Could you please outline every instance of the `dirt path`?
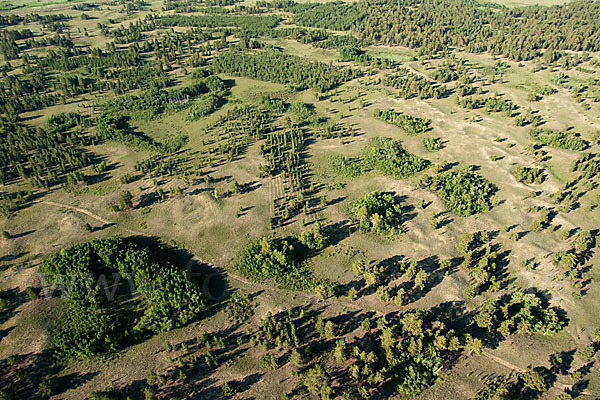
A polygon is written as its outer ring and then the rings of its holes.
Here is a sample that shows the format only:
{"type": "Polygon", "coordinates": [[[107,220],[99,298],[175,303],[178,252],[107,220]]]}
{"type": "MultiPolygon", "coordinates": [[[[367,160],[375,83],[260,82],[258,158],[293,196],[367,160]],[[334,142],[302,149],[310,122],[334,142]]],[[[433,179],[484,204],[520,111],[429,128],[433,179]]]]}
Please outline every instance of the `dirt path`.
{"type": "MultiPolygon", "coordinates": [[[[110,225],[115,224],[116,226],[117,223],[108,220],[86,209],[81,208],[73,206],[66,204],[42,200],[44,201],[34,201],[34,203],[39,204],[44,204],[67,209],[81,213],[86,215],[100,222],[105,225],[110,225]]],[[[146,234],[125,228],[126,227],[121,227],[122,230],[130,234],[144,236],[146,236],[146,234]]]]}

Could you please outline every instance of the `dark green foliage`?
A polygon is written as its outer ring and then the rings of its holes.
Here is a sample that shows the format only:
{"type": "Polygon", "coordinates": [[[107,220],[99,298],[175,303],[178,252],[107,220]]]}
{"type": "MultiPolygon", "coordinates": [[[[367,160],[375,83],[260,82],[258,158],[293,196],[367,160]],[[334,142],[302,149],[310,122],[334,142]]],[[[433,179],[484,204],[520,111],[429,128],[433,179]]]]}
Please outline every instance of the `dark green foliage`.
{"type": "Polygon", "coordinates": [[[545,177],[544,170],[540,168],[518,166],[513,169],[512,173],[519,182],[530,184],[534,183],[539,184],[543,183],[545,177]]]}
{"type": "Polygon", "coordinates": [[[440,196],[445,202],[448,208],[457,215],[464,216],[468,216],[489,211],[493,206],[492,198],[498,190],[496,186],[483,177],[473,172],[458,170],[451,170],[442,172],[432,177],[427,177],[422,181],[422,185],[440,196]]]}
{"type": "Polygon", "coordinates": [[[329,236],[325,231],[319,222],[317,220],[313,228],[298,235],[297,236],[298,241],[307,247],[312,250],[320,250],[328,245],[330,240],[329,236]]]}
{"type": "Polygon", "coordinates": [[[318,62],[308,62],[298,57],[272,51],[265,51],[261,52],[230,52],[222,53],[214,59],[211,65],[213,72],[230,74],[285,84],[294,84],[302,88],[311,88],[321,92],[328,90],[342,83],[360,76],[361,72],[355,69],[337,67],[318,62]]]}
{"type": "Polygon", "coordinates": [[[580,137],[578,133],[565,131],[559,131],[547,129],[535,129],[530,132],[530,136],[535,140],[545,145],[561,149],[580,151],[584,150],[588,147],[588,143],[580,137]]]}
{"type": "Polygon", "coordinates": [[[261,99],[261,103],[264,108],[268,111],[274,113],[281,114],[285,112],[288,108],[288,104],[284,100],[277,98],[272,98],[264,95],[261,99]]]}
{"type": "Polygon", "coordinates": [[[80,133],[70,130],[75,126],[81,124],[82,120],[78,114],[69,113],[67,114],[59,114],[49,117],[46,123],[46,127],[33,129],[21,124],[11,123],[0,120],[0,184],[7,184],[20,179],[30,179],[35,186],[46,188],[65,181],[68,174],[78,171],[91,163],[90,156],[79,147],[88,143],[80,133]]]}
{"type": "Polygon", "coordinates": [[[189,120],[197,120],[205,117],[211,114],[217,110],[221,106],[222,102],[222,98],[212,93],[208,93],[198,97],[189,108],[188,115],[189,120]]]}
{"type": "Polygon", "coordinates": [[[299,25],[338,30],[350,30],[364,39],[391,45],[400,45],[418,49],[424,53],[434,53],[458,46],[470,52],[478,53],[487,51],[493,54],[502,54],[516,60],[533,59],[544,49],[600,51],[599,19],[600,6],[594,2],[583,2],[574,7],[566,5],[555,7],[536,6],[516,9],[482,5],[473,1],[424,1],[417,4],[407,0],[391,1],[362,0],[351,4],[343,3],[309,4],[290,8],[296,14],[294,21],[299,25]],[[575,38],[586,37],[585,42],[575,38]],[[569,36],[565,39],[564,32],[569,32],[569,36]]]}
{"type": "Polygon", "coordinates": [[[25,291],[30,300],[36,300],[40,298],[39,290],[34,288],[30,286],[29,286],[27,287],[26,287],[25,291]]]}
{"type": "Polygon", "coordinates": [[[408,115],[391,109],[381,111],[377,109],[374,113],[374,117],[396,126],[404,130],[409,135],[417,135],[423,133],[428,130],[431,120],[408,115]]]}
{"type": "Polygon", "coordinates": [[[266,349],[281,348],[288,349],[298,347],[300,343],[300,340],[297,334],[299,320],[295,319],[288,313],[287,315],[281,314],[274,316],[270,313],[268,313],[262,322],[260,327],[253,337],[253,343],[262,345],[266,349]]]}
{"type": "Polygon", "coordinates": [[[133,208],[132,198],[133,198],[131,192],[127,191],[123,191],[119,196],[117,203],[114,207],[119,211],[124,211],[133,208]]]}
{"type": "Polygon", "coordinates": [[[387,59],[377,57],[373,57],[366,53],[365,51],[355,47],[344,47],[340,49],[340,61],[353,61],[359,64],[367,65],[372,67],[387,68],[391,66],[392,62],[387,59]]]}
{"type": "Polygon", "coordinates": [[[475,393],[473,400],[508,400],[513,398],[510,392],[512,387],[513,386],[509,383],[509,379],[505,377],[495,377],[491,379],[486,379],[484,382],[484,386],[475,393]]]}
{"type": "Polygon", "coordinates": [[[432,72],[431,77],[435,80],[439,82],[444,83],[450,82],[458,79],[459,75],[456,68],[453,64],[445,63],[438,67],[432,72]]]}
{"type": "Polygon", "coordinates": [[[462,266],[468,270],[471,279],[474,283],[472,285],[474,291],[476,287],[484,290],[496,283],[496,276],[499,271],[499,266],[500,258],[497,252],[497,247],[489,242],[489,234],[485,231],[474,233],[466,233],[462,235],[458,249],[461,253],[463,257],[462,266]]]}
{"type": "Polygon", "coordinates": [[[423,145],[426,150],[426,151],[433,152],[441,149],[442,147],[442,142],[441,138],[437,137],[423,137],[423,145]]]}
{"type": "Polygon", "coordinates": [[[523,381],[525,386],[535,391],[540,392],[546,392],[547,388],[544,377],[538,372],[532,369],[527,369],[520,377],[523,381]]]}
{"type": "Polygon", "coordinates": [[[357,200],[352,203],[347,211],[347,213],[353,222],[357,224],[359,229],[363,232],[369,232],[388,237],[395,237],[404,232],[402,224],[402,207],[394,198],[391,194],[379,192],[372,192],[357,200]]]}
{"type": "Polygon", "coordinates": [[[440,86],[432,82],[426,78],[410,71],[406,68],[403,67],[396,70],[395,74],[386,75],[382,82],[386,86],[392,87],[399,90],[399,96],[406,99],[417,97],[420,99],[441,98],[447,95],[447,90],[445,86],[440,86]]]}
{"type": "Polygon", "coordinates": [[[549,209],[544,207],[540,207],[537,211],[541,212],[540,213],[540,214],[534,221],[530,226],[530,230],[534,232],[540,232],[547,228],[549,223],[550,214],[550,210],[549,209]]]}
{"type": "Polygon", "coordinates": [[[488,97],[466,96],[457,98],[457,100],[459,105],[468,109],[476,109],[483,108],[487,113],[498,112],[504,112],[508,116],[512,116],[513,112],[517,107],[509,100],[499,96],[488,97]]]}
{"type": "Polygon", "coordinates": [[[132,129],[129,124],[129,117],[124,115],[119,112],[105,112],[95,119],[97,124],[96,131],[96,138],[105,141],[113,141],[127,145],[137,150],[154,151],[161,151],[160,145],[147,136],[132,129]]]}
{"type": "Polygon", "coordinates": [[[390,138],[376,137],[371,140],[361,156],[357,157],[339,156],[335,156],[329,161],[333,171],[342,176],[355,177],[374,169],[383,174],[399,178],[406,178],[416,174],[422,171],[428,167],[429,161],[420,158],[412,154],[405,150],[400,142],[390,138]]]}
{"type": "MultiPolygon", "coordinates": [[[[202,104],[210,109],[211,107],[209,103],[213,101],[219,102],[226,89],[224,82],[218,76],[210,75],[207,77],[197,78],[191,85],[168,90],[155,87],[145,90],[140,95],[124,95],[113,98],[105,103],[105,107],[116,112],[124,112],[133,113],[137,116],[149,119],[153,118],[168,110],[176,110],[186,108],[193,104],[197,108],[201,108],[202,104]],[[195,103],[189,101],[204,94],[212,94],[212,96],[203,96],[195,103]]],[[[217,105],[211,106],[216,110],[217,105]]],[[[215,110],[204,111],[210,113],[215,110]]],[[[196,113],[202,112],[197,109],[196,113]]]]}
{"type": "Polygon", "coordinates": [[[195,15],[191,16],[183,15],[171,14],[160,16],[157,22],[161,25],[166,26],[209,27],[207,28],[224,27],[237,27],[248,30],[254,30],[271,29],[277,26],[281,17],[271,15],[267,16],[241,15],[195,15]]]}
{"type": "Polygon", "coordinates": [[[458,341],[453,331],[446,328],[443,322],[437,321],[422,310],[418,310],[402,314],[399,324],[391,324],[381,317],[377,322],[377,331],[371,334],[376,341],[375,349],[362,350],[356,349],[352,355],[352,362],[357,368],[351,367],[350,372],[353,378],[368,385],[378,384],[388,379],[393,383],[397,392],[404,396],[413,396],[419,394],[433,383],[444,361],[444,357],[449,351],[459,349],[458,341]]]}
{"type": "Polygon", "coordinates": [[[308,26],[339,31],[345,31],[350,29],[359,16],[359,10],[352,6],[341,2],[329,2],[324,4],[311,3],[305,4],[298,4],[288,9],[296,14],[294,18],[295,23],[302,26],[308,26]]]}
{"type": "Polygon", "coordinates": [[[289,241],[282,239],[270,238],[266,237],[264,238],[255,240],[249,247],[242,252],[238,266],[241,273],[246,277],[259,282],[274,281],[279,287],[294,290],[302,290],[312,288],[316,284],[316,280],[311,269],[302,263],[302,261],[289,241]]]}
{"type": "Polygon", "coordinates": [[[535,293],[528,293],[522,289],[518,289],[508,298],[499,301],[493,298],[488,299],[478,308],[477,313],[473,320],[476,325],[486,329],[491,333],[498,333],[505,337],[515,334],[527,335],[538,334],[546,335],[555,333],[561,330],[565,325],[565,321],[560,317],[557,309],[544,304],[541,297],[535,293]]]}
{"type": "Polygon", "coordinates": [[[38,393],[41,397],[46,398],[50,398],[56,391],[55,385],[54,385],[52,381],[48,380],[43,380],[38,386],[38,393]]]}
{"type": "Polygon", "coordinates": [[[600,155],[591,153],[584,153],[576,160],[571,164],[570,168],[571,172],[578,172],[578,176],[577,180],[587,181],[593,179],[599,175],[600,175],[600,155]]]}
{"type": "Polygon", "coordinates": [[[187,324],[205,307],[200,289],[186,278],[185,272],[170,262],[166,255],[166,249],[145,247],[119,236],[82,243],[53,254],[44,260],[41,268],[49,284],[62,285],[66,290],[66,306],[53,335],[53,345],[61,358],[71,358],[88,357],[112,351],[121,346],[124,342],[142,334],[167,331],[187,324]],[[131,277],[137,296],[125,303],[119,298],[109,296],[110,290],[102,290],[100,282],[107,284],[106,275],[115,279],[116,273],[123,277],[131,277]],[[129,313],[126,319],[114,312],[120,308],[119,312],[129,313]],[[129,307],[140,307],[140,314],[129,307]]]}
{"type": "Polygon", "coordinates": [[[244,296],[237,293],[234,293],[228,301],[226,306],[225,311],[231,321],[238,324],[242,323],[250,318],[253,314],[255,305],[248,296],[244,296]]]}
{"type": "Polygon", "coordinates": [[[339,175],[350,177],[355,177],[359,176],[369,170],[369,168],[361,157],[350,157],[339,155],[333,157],[330,161],[330,165],[334,172],[339,175]]]}
{"type": "Polygon", "coordinates": [[[383,174],[399,178],[405,178],[411,176],[420,172],[427,168],[429,162],[410,153],[403,148],[400,142],[390,138],[374,137],[370,142],[366,150],[364,160],[367,165],[377,170],[383,174]]]}
{"type": "Polygon", "coordinates": [[[350,35],[342,35],[340,36],[330,36],[325,40],[313,42],[312,45],[316,47],[325,49],[351,47],[359,48],[365,45],[367,43],[355,37],[350,35]]]}

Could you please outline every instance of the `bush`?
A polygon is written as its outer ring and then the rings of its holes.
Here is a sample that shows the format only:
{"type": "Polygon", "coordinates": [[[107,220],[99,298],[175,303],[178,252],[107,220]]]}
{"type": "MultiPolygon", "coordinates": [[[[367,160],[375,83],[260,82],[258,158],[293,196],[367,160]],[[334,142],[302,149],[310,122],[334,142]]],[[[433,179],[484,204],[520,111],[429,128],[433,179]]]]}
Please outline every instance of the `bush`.
{"type": "Polygon", "coordinates": [[[382,111],[377,109],[374,113],[374,117],[396,126],[404,130],[409,135],[417,135],[425,132],[430,129],[431,120],[417,117],[398,112],[391,109],[382,111]]]}
{"type": "Polygon", "coordinates": [[[247,320],[252,316],[255,305],[248,296],[243,296],[235,292],[231,297],[226,306],[225,311],[231,321],[239,324],[247,320]]]}
{"type": "Polygon", "coordinates": [[[436,138],[430,137],[423,137],[423,145],[426,151],[431,152],[433,152],[441,149],[442,147],[442,143],[441,138],[437,137],[436,138]]]}
{"type": "Polygon", "coordinates": [[[364,159],[368,166],[375,169],[384,174],[399,178],[405,178],[411,176],[420,172],[427,168],[430,162],[412,154],[405,150],[400,142],[389,138],[376,137],[371,140],[367,149],[364,159]]]}
{"type": "Polygon", "coordinates": [[[25,290],[25,291],[27,295],[32,301],[35,300],[39,299],[39,292],[38,290],[33,288],[34,287],[27,287],[25,290]]]}
{"type": "Polygon", "coordinates": [[[249,247],[242,252],[238,266],[239,269],[244,276],[257,282],[274,281],[278,287],[295,290],[301,290],[313,288],[317,283],[313,273],[308,267],[301,262],[293,246],[288,240],[265,237],[254,241],[249,247]]]}
{"type": "Polygon", "coordinates": [[[54,385],[51,381],[47,380],[44,380],[39,384],[38,389],[38,393],[41,397],[45,398],[49,398],[55,393],[55,389],[54,385]]]}
{"type": "Polygon", "coordinates": [[[543,183],[544,179],[545,179],[544,170],[540,168],[518,166],[513,169],[512,173],[519,182],[530,184],[534,183],[539,184],[543,183]]]}
{"type": "Polygon", "coordinates": [[[402,207],[396,201],[391,194],[380,192],[372,192],[353,202],[348,209],[347,213],[353,222],[357,224],[360,231],[365,232],[369,232],[388,237],[395,237],[403,232],[402,219],[402,207]]]}
{"type": "Polygon", "coordinates": [[[530,132],[530,136],[535,140],[545,145],[561,149],[580,151],[584,150],[588,147],[588,143],[577,133],[565,131],[559,131],[547,129],[535,129],[530,132]]]}
{"type": "Polygon", "coordinates": [[[426,187],[431,191],[439,195],[445,202],[448,208],[457,215],[464,216],[468,216],[489,211],[493,206],[492,198],[497,191],[497,187],[486,179],[473,172],[467,171],[453,171],[448,171],[442,172],[432,177],[427,177],[422,181],[422,185],[426,187]]]}

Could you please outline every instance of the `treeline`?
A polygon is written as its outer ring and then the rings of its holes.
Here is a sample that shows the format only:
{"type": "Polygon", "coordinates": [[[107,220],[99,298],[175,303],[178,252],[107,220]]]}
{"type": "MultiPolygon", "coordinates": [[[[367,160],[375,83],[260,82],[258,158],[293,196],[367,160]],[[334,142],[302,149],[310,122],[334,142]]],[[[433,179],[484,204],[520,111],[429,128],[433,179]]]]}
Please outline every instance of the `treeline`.
{"type": "Polygon", "coordinates": [[[425,99],[434,98],[438,99],[446,96],[448,92],[445,86],[441,86],[420,75],[414,73],[403,67],[398,69],[397,69],[395,73],[385,76],[382,82],[385,86],[392,87],[399,90],[399,96],[406,99],[417,97],[420,99],[425,99]]]}
{"type": "Polygon", "coordinates": [[[211,64],[212,72],[229,74],[285,84],[293,84],[300,88],[311,88],[321,92],[328,90],[361,75],[361,72],[355,69],[338,67],[318,62],[305,61],[298,57],[272,51],[263,51],[259,52],[229,52],[223,53],[216,57],[211,64]]]}
{"type": "Polygon", "coordinates": [[[487,51],[493,54],[501,54],[517,60],[528,60],[540,55],[543,49],[586,51],[600,51],[600,4],[592,0],[581,0],[565,5],[549,7],[536,6],[517,8],[494,9],[471,0],[452,1],[446,0],[425,0],[416,5],[408,0],[362,0],[352,4],[336,3],[296,5],[289,10],[295,12],[294,22],[299,25],[354,32],[363,39],[379,43],[405,46],[429,53],[447,50],[452,47],[463,48],[468,51],[477,53],[487,51]]]}
{"type": "Polygon", "coordinates": [[[83,125],[83,121],[79,114],[75,113],[56,114],[48,118],[45,127],[31,128],[21,124],[7,122],[0,120],[0,184],[11,183],[19,179],[30,179],[34,186],[47,188],[62,182],[66,179],[66,175],[87,166],[91,163],[90,155],[81,149],[88,142],[83,135],[72,128],[83,125]]]}
{"type": "MultiPolygon", "coordinates": [[[[200,73],[196,74],[194,82],[187,86],[179,87],[167,90],[157,87],[153,87],[144,91],[138,95],[124,95],[116,97],[104,103],[104,107],[109,110],[135,113],[139,116],[150,119],[155,117],[169,109],[181,109],[189,107],[192,103],[193,99],[205,94],[209,93],[218,98],[216,101],[219,102],[227,89],[225,84],[217,75],[210,75],[203,77],[205,71],[199,70],[200,73]]],[[[191,116],[194,118],[199,117],[202,113],[213,112],[207,109],[201,112],[201,106],[195,103],[191,116]]],[[[199,101],[211,101],[205,98],[199,101]]]]}
{"type": "Polygon", "coordinates": [[[191,16],[181,15],[171,15],[162,16],[158,18],[158,23],[163,26],[176,26],[199,27],[215,28],[220,27],[238,27],[247,30],[251,30],[274,29],[279,23],[280,17],[272,15],[268,16],[236,15],[195,15],[191,16]]]}
{"type": "Polygon", "coordinates": [[[49,24],[55,22],[64,21],[70,19],[70,17],[63,14],[46,14],[42,15],[33,13],[22,16],[15,14],[0,15],[0,26],[9,26],[16,25],[20,23],[26,23],[37,22],[41,24],[49,24]]]}

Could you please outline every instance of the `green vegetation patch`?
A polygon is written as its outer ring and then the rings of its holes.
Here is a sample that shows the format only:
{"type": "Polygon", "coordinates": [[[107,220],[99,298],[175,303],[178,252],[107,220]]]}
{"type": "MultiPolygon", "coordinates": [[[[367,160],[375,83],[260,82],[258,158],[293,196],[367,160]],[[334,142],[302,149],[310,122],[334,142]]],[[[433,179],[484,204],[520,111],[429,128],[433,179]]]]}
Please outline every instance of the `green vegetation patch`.
{"type": "Polygon", "coordinates": [[[391,109],[382,111],[377,109],[374,113],[374,117],[403,129],[408,135],[417,135],[426,132],[431,124],[431,120],[425,118],[421,118],[405,114],[391,109]]]}
{"type": "Polygon", "coordinates": [[[160,246],[152,247],[139,244],[130,239],[114,237],[81,243],[53,254],[43,261],[41,269],[48,283],[61,290],[66,303],[66,308],[52,336],[52,344],[60,358],[90,357],[112,351],[131,341],[149,334],[167,331],[184,325],[194,319],[205,306],[202,293],[199,287],[187,279],[185,271],[174,264],[166,256],[168,249],[160,246]]]}
{"type": "Polygon", "coordinates": [[[233,52],[221,53],[213,60],[211,67],[214,73],[223,73],[284,84],[294,84],[302,88],[311,88],[323,92],[362,75],[360,71],[356,69],[338,67],[319,62],[306,61],[299,57],[272,51],[262,51],[258,52],[233,52]]]}
{"type": "Polygon", "coordinates": [[[376,137],[371,140],[366,152],[364,159],[366,163],[383,174],[399,178],[403,178],[411,176],[420,172],[427,168],[430,162],[410,153],[404,149],[400,142],[390,138],[376,137]]]}
{"type": "Polygon", "coordinates": [[[516,166],[512,172],[516,179],[520,182],[531,184],[535,183],[538,184],[542,184],[545,178],[544,170],[540,168],[530,167],[516,166]]]}
{"type": "Polygon", "coordinates": [[[578,133],[566,131],[560,131],[548,129],[535,129],[530,131],[530,136],[535,140],[545,145],[561,149],[580,151],[585,150],[588,146],[588,142],[582,139],[578,133]]]}
{"type": "Polygon", "coordinates": [[[416,174],[424,170],[429,166],[430,162],[415,155],[409,152],[402,146],[401,142],[390,138],[380,137],[374,137],[363,151],[361,155],[356,157],[340,156],[342,155],[334,156],[330,161],[330,165],[337,174],[351,177],[355,177],[371,170],[376,170],[382,174],[398,178],[406,178],[416,174]]]}
{"type": "Polygon", "coordinates": [[[439,195],[445,202],[448,208],[457,215],[464,216],[468,216],[489,211],[494,205],[492,198],[497,191],[497,187],[485,178],[471,171],[459,170],[451,170],[442,172],[434,176],[425,177],[422,181],[422,186],[439,195]]]}
{"type": "Polygon", "coordinates": [[[565,325],[565,321],[560,317],[559,310],[555,308],[546,306],[540,296],[535,293],[528,293],[522,289],[517,289],[510,297],[499,300],[492,298],[485,300],[478,309],[473,321],[481,328],[485,328],[491,333],[498,333],[505,337],[515,334],[529,335],[536,334],[541,334],[546,335],[555,333],[561,330],[565,325]]]}
{"type": "Polygon", "coordinates": [[[353,202],[346,211],[350,218],[358,227],[361,232],[367,232],[391,238],[398,236],[404,231],[403,224],[403,214],[402,207],[391,194],[380,192],[372,192],[353,202]]]}
{"type": "Polygon", "coordinates": [[[328,242],[328,236],[318,224],[313,230],[295,237],[278,238],[268,237],[257,239],[241,253],[238,268],[244,276],[255,281],[263,283],[268,281],[275,282],[279,288],[293,290],[304,290],[313,288],[322,282],[314,276],[314,272],[306,262],[312,251],[322,249],[328,242]]]}

